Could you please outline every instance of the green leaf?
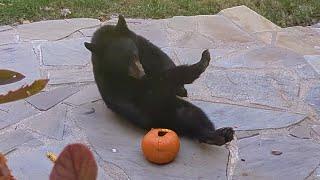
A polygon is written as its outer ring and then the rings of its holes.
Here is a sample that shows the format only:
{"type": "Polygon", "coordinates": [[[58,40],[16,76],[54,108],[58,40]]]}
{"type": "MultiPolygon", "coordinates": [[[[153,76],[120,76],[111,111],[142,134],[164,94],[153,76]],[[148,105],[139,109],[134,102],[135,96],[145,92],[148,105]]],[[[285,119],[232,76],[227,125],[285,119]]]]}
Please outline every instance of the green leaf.
{"type": "Polygon", "coordinates": [[[51,172],[50,176],[50,180],[96,180],[97,176],[98,168],[96,162],[92,153],[91,152],[85,145],[81,144],[72,144],[67,146],[66,146],[55,162],[55,164],[51,172]]]}
{"type": "Polygon", "coordinates": [[[0,95],[0,104],[9,102],[14,101],[21,99],[26,98],[35,94],[41,91],[47,84],[49,80],[47,79],[41,79],[35,81],[30,85],[22,86],[21,88],[14,91],[10,91],[6,94],[4,95],[0,95]]]}
{"type": "Polygon", "coordinates": [[[17,72],[16,72],[9,70],[4,69],[0,69],[0,85],[3,85],[13,83],[21,80],[26,77],[25,76],[17,72]]]}

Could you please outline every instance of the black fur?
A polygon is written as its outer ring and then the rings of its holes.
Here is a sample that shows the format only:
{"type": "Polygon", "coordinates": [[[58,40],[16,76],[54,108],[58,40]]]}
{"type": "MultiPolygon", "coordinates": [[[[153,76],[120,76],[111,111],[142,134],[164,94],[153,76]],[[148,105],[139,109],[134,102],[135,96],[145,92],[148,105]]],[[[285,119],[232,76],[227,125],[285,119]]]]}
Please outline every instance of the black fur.
{"type": "Polygon", "coordinates": [[[94,76],[100,92],[107,106],[115,112],[120,114],[133,123],[145,129],[156,128],[169,128],[181,135],[185,135],[197,139],[201,142],[217,145],[222,145],[233,139],[234,130],[228,127],[216,130],[213,124],[202,110],[194,105],[176,96],[177,92],[181,92],[184,84],[190,84],[200,76],[205,70],[209,64],[210,60],[209,50],[205,50],[202,54],[201,60],[197,64],[189,65],[175,66],[169,57],[157,47],[144,38],[129,30],[123,17],[119,15],[119,20],[116,26],[107,25],[102,27],[95,32],[91,43],[85,43],[86,48],[92,52],[92,59],[94,76]],[[146,74],[141,78],[137,78],[130,76],[129,67],[135,66],[133,63],[135,58],[139,59],[146,74]]]}

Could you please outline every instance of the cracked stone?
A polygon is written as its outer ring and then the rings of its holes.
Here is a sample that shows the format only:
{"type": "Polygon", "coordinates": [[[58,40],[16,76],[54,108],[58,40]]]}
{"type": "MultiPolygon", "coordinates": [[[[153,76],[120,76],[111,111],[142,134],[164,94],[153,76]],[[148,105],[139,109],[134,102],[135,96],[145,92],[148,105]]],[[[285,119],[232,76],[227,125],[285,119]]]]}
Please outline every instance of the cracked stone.
{"type": "Polygon", "coordinates": [[[66,69],[50,70],[49,69],[47,73],[50,75],[50,81],[47,83],[50,85],[56,85],[72,83],[92,82],[94,82],[94,78],[92,70],[92,68],[89,68],[85,67],[87,68],[75,69],[66,69]]]}
{"type": "Polygon", "coordinates": [[[280,30],[281,28],[270,21],[244,5],[240,6],[238,6],[222,10],[219,14],[220,14],[228,18],[236,24],[248,32],[252,33],[256,32],[269,31],[273,31],[280,30]]]}
{"type": "Polygon", "coordinates": [[[17,130],[9,133],[3,134],[0,137],[0,152],[5,153],[10,151],[16,148],[22,144],[26,143],[34,139],[35,139],[32,135],[32,134],[27,132],[23,130],[17,130]]]}
{"type": "Polygon", "coordinates": [[[36,22],[28,24],[25,24],[17,26],[17,29],[22,40],[56,40],[61,39],[67,36],[80,29],[85,28],[96,26],[100,25],[100,21],[96,19],[84,18],[76,18],[76,19],[54,20],[36,22]]]}
{"type": "Polygon", "coordinates": [[[316,110],[319,115],[320,113],[320,85],[316,85],[314,86],[309,90],[305,99],[306,102],[316,110]]]}
{"type": "Polygon", "coordinates": [[[45,111],[53,107],[64,100],[65,99],[69,97],[75,93],[79,91],[79,89],[78,87],[66,86],[67,87],[63,87],[57,88],[53,90],[39,93],[26,99],[26,101],[27,101],[38,109],[42,111],[45,111]]]}
{"type": "Polygon", "coordinates": [[[99,27],[94,27],[96,28],[89,28],[78,30],[86,37],[92,37],[94,33],[99,27]]]}
{"type": "Polygon", "coordinates": [[[63,139],[63,135],[65,124],[64,126],[64,121],[66,121],[66,107],[62,105],[60,105],[53,108],[34,117],[26,122],[26,126],[42,134],[51,138],[54,138],[58,140],[62,140],[63,139]]]}
{"type": "Polygon", "coordinates": [[[0,129],[2,129],[6,127],[14,124],[19,122],[24,119],[28,118],[35,115],[39,113],[39,111],[35,110],[32,106],[23,100],[18,100],[20,101],[9,102],[11,103],[0,104],[0,129]]]}
{"type": "Polygon", "coordinates": [[[66,99],[64,102],[77,106],[83,105],[83,104],[99,100],[99,99],[103,99],[102,98],[100,94],[100,93],[96,84],[88,86],[81,90],[77,93],[66,99]]]}
{"type": "Polygon", "coordinates": [[[196,16],[195,18],[198,23],[199,32],[209,37],[215,41],[221,41],[225,43],[246,43],[252,41],[254,41],[253,37],[251,36],[246,32],[242,30],[231,22],[230,20],[220,15],[205,15],[207,16],[204,15],[200,16],[196,16]]]}
{"type": "Polygon", "coordinates": [[[304,179],[320,164],[320,154],[319,152],[320,144],[316,143],[311,140],[302,139],[286,136],[281,136],[271,135],[267,137],[256,136],[251,138],[242,139],[238,142],[239,148],[239,158],[245,159],[245,161],[238,161],[233,178],[238,180],[243,179],[274,179],[275,177],[278,179],[304,179]],[[270,152],[275,149],[282,152],[282,154],[278,156],[272,155],[270,152]]]}
{"type": "Polygon", "coordinates": [[[49,65],[53,66],[62,65],[85,65],[89,63],[90,61],[91,55],[90,51],[87,50],[84,45],[84,42],[88,42],[91,40],[88,38],[81,38],[79,39],[75,39],[63,40],[51,42],[46,42],[41,45],[42,58],[43,60],[44,65],[49,65]]]}
{"type": "Polygon", "coordinates": [[[33,47],[31,43],[19,43],[21,44],[16,44],[0,46],[0,59],[1,69],[7,69],[15,71],[20,73],[24,75],[26,77],[25,78],[18,82],[1,86],[0,90],[0,94],[6,93],[10,90],[14,90],[18,89],[22,86],[27,84],[31,84],[34,80],[36,80],[40,78],[39,63],[33,50],[33,47]]]}
{"type": "Polygon", "coordinates": [[[209,118],[216,126],[218,128],[226,126],[229,127],[233,127],[237,130],[257,130],[262,129],[281,128],[286,127],[301,121],[307,117],[306,115],[295,114],[287,112],[276,111],[272,110],[267,110],[240,106],[209,102],[201,101],[191,101],[196,105],[202,109],[207,115],[209,118]]]}
{"type": "Polygon", "coordinates": [[[220,97],[229,99],[235,101],[242,102],[246,102],[276,107],[290,107],[293,101],[297,98],[299,90],[299,79],[296,77],[289,71],[283,69],[282,71],[274,70],[267,72],[256,71],[250,70],[216,70],[207,72],[206,79],[206,83],[211,92],[212,97],[220,97]]]}
{"type": "Polygon", "coordinates": [[[175,161],[161,168],[157,165],[152,164],[145,160],[142,154],[140,144],[144,134],[142,130],[136,128],[112,112],[100,101],[93,104],[85,105],[86,109],[94,108],[96,113],[86,114],[84,108],[79,108],[73,109],[71,113],[74,119],[76,120],[80,127],[84,129],[88,137],[89,141],[103,160],[110,162],[121,168],[131,179],[173,179],[226,179],[226,166],[227,166],[229,151],[223,147],[210,146],[191,141],[192,140],[181,138],[181,149],[175,161]],[[112,152],[113,148],[118,149],[117,153],[112,152]],[[200,167],[211,167],[209,168],[198,168],[200,167]]]}

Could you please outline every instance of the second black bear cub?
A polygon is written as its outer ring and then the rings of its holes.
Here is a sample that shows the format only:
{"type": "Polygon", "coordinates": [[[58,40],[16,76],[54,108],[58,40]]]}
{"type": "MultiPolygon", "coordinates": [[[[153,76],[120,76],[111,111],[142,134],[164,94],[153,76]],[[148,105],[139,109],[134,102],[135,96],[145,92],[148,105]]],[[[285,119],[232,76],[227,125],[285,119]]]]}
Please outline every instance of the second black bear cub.
{"type": "Polygon", "coordinates": [[[123,17],[119,16],[118,22],[116,26],[108,25],[102,27],[95,32],[93,37],[91,43],[85,43],[86,48],[91,51],[94,76],[101,95],[106,104],[110,109],[126,118],[126,119],[139,126],[146,129],[155,128],[168,128],[173,130],[182,135],[197,139],[201,142],[217,145],[223,145],[233,139],[234,130],[228,127],[224,128],[216,129],[213,124],[202,110],[196,106],[176,96],[183,87],[184,84],[190,84],[200,76],[205,70],[209,64],[210,60],[210,55],[208,50],[204,51],[200,60],[197,64],[176,66],[171,62],[169,57],[157,47],[142,37],[129,30],[123,17]],[[144,76],[135,76],[137,69],[141,72],[140,61],[145,72],[144,76]]]}

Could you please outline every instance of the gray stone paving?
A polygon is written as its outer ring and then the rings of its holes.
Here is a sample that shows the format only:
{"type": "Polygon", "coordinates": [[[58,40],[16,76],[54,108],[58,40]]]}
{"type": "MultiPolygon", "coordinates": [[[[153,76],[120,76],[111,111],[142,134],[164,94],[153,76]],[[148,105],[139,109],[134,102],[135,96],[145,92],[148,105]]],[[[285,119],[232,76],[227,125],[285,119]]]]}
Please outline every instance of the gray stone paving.
{"type": "Polygon", "coordinates": [[[109,110],[104,104],[94,82],[89,52],[83,46],[83,41],[88,41],[96,29],[104,24],[116,24],[117,18],[102,23],[95,19],[86,18],[44,21],[16,26],[0,26],[0,67],[18,71],[27,76],[22,81],[0,87],[0,93],[15,89],[37,79],[49,77],[49,84],[44,91],[27,99],[0,105],[0,151],[7,154],[9,165],[17,179],[47,179],[53,164],[46,158],[46,152],[50,151],[57,154],[69,143],[80,142],[89,146],[93,151],[99,166],[99,179],[267,179],[320,179],[320,119],[320,30],[319,26],[281,28],[245,6],[240,6],[223,10],[217,15],[194,16],[188,17],[180,16],[162,20],[142,19],[127,19],[128,26],[137,33],[142,35],[161,48],[178,64],[189,64],[199,61],[202,50],[210,49],[212,60],[206,72],[194,83],[186,86],[189,92],[188,100],[199,106],[218,127],[231,126],[236,130],[236,138],[229,145],[221,147],[203,145],[189,139],[181,138],[181,150],[176,160],[170,164],[163,166],[158,166],[148,163],[141,154],[140,141],[145,132],[130,125],[109,110]]]}

